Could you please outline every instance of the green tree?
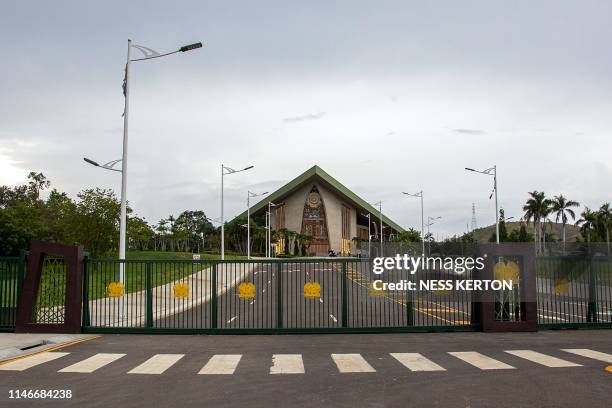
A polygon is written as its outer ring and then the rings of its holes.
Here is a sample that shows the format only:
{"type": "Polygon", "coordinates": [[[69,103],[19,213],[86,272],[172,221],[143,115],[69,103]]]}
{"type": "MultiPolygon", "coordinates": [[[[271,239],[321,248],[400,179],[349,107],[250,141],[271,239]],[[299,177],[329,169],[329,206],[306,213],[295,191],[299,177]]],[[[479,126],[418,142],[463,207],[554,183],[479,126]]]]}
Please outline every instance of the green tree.
{"type": "Polygon", "coordinates": [[[44,189],[49,187],[51,183],[41,172],[38,173],[34,172],[30,172],[27,177],[29,181],[28,186],[28,190],[31,195],[33,199],[38,200],[40,197],[40,192],[44,189]]]}
{"type": "MultiPolygon", "coordinates": [[[[500,242],[508,242],[509,238],[505,221],[505,216],[503,208],[500,208],[499,213],[499,224],[500,242]]],[[[490,237],[488,242],[497,242],[496,231],[494,231],[490,237]]]]}
{"type": "Polygon", "coordinates": [[[598,220],[597,217],[597,213],[591,210],[587,206],[581,214],[581,218],[576,222],[576,226],[580,226],[581,235],[586,238],[588,244],[591,242],[592,232],[596,230],[598,220]]]}
{"type": "Polygon", "coordinates": [[[523,218],[528,222],[533,221],[534,231],[534,243],[536,250],[536,254],[539,250],[540,246],[539,244],[542,240],[544,232],[542,223],[545,222],[546,217],[549,215],[551,206],[550,201],[545,197],[545,193],[535,190],[528,193],[530,196],[523,208],[524,214],[523,218]]]}
{"type": "Polygon", "coordinates": [[[137,216],[128,217],[127,226],[127,234],[128,244],[131,249],[138,250],[147,250],[154,236],[153,230],[144,219],[137,216]]]}
{"type": "Polygon", "coordinates": [[[603,204],[598,211],[598,223],[604,231],[607,247],[607,252],[608,258],[610,255],[610,236],[609,232],[612,227],[612,209],[609,202],[603,204]]]}
{"type": "Polygon", "coordinates": [[[421,232],[411,227],[407,230],[398,233],[393,235],[391,241],[395,242],[406,243],[416,243],[421,242],[421,232]]]}
{"type": "Polygon", "coordinates": [[[551,201],[551,210],[555,217],[555,223],[561,221],[562,225],[562,232],[563,250],[565,253],[566,235],[566,225],[570,217],[574,222],[575,218],[575,213],[572,209],[572,207],[578,207],[580,204],[576,201],[568,200],[561,194],[554,197],[551,201]]]}
{"type": "Polygon", "coordinates": [[[112,190],[101,189],[97,188],[84,190],[77,194],[78,200],[74,213],[69,223],[71,232],[70,236],[70,240],[74,243],[83,245],[93,256],[97,256],[107,254],[117,249],[118,244],[120,209],[120,203],[112,190]]]}

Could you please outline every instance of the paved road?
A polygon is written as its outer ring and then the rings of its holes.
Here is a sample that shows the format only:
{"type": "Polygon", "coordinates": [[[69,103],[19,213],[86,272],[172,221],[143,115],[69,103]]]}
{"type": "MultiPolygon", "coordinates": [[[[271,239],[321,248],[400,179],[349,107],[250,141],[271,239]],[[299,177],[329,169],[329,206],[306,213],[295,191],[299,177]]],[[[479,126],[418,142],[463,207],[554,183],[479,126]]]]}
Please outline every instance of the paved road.
{"type": "Polygon", "coordinates": [[[612,374],[603,369],[612,363],[611,331],[600,330],[502,334],[456,333],[337,335],[210,336],[111,335],[60,350],[19,360],[0,367],[0,406],[76,406],[99,407],[117,406],[314,407],[514,407],[609,407],[612,394],[612,374]],[[9,390],[68,389],[73,393],[70,400],[37,401],[9,399],[9,390]]]}

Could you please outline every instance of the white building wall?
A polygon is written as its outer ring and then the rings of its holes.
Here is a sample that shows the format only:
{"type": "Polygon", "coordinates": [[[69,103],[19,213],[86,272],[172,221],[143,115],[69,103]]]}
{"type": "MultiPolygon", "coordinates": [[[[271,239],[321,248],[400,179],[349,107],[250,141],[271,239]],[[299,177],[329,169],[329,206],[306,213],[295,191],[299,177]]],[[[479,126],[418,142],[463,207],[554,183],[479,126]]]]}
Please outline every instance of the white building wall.
{"type": "Polygon", "coordinates": [[[350,214],[350,238],[357,236],[357,216],[356,209],[347,203],[342,201],[341,198],[317,182],[312,182],[303,185],[301,188],[283,200],[285,204],[285,227],[290,230],[301,232],[303,209],[308,194],[314,185],[319,191],[325,206],[326,212],[327,225],[330,248],[339,253],[342,248],[342,220],[341,211],[343,203],[351,209],[350,214]]]}

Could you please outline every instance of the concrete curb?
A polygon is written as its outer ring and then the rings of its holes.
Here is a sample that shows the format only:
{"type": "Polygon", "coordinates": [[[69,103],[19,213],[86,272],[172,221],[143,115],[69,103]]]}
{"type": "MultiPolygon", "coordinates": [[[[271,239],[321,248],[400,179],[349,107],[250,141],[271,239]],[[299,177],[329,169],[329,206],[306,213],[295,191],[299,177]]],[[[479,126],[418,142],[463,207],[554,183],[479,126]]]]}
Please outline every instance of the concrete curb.
{"type": "Polygon", "coordinates": [[[78,334],[34,334],[0,333],[0,365],[22,358],[37,354],[56,350],[74,345],[101,337],[100,335],[78,334]]]}

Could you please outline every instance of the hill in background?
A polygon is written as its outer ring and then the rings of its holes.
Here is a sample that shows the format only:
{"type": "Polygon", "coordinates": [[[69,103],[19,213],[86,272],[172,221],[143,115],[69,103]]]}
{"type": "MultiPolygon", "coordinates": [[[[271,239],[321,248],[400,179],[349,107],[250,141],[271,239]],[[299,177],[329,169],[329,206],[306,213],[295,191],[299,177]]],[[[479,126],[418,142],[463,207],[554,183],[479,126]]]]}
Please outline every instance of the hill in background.
{"type": "MultiPolygon", "coordinates": [[[[477,242],[488,242],[490,237],[495,233],[495,224],[489,226],[475,229],[472,233],[477,242]]],[[[562,223],[551,223],[546,225],[546,234],[554,234],[557,240],[562,241],[562,223]]],[[[574,225],[566,224],[566,242],[576,242],[576,237],[580,235],[580,228],[574,225]]],[[[514,230],[519,230],[522,222],[506,222],[506,228],[509,234],[514,230]]],[[[533,234],[534,230],[532,222],[531,224],[526,224],[526,228],[529,233],[533,234]]]]}

